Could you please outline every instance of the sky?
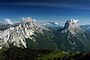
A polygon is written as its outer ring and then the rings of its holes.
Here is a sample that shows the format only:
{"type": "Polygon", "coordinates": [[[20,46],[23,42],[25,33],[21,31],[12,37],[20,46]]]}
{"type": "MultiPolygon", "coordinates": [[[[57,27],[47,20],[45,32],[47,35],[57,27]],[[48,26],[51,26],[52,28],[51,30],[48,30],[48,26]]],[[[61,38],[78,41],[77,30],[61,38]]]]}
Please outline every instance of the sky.
{"type": "Polygon", "coordinates": [[[28,17],[28,16],[32,17],[32,18],[37,20],[41,22],[50,21],[56,21],[60,23],[66,23],[64,22],[70,19],[76,19],[80,20],[80,24],[90,24],[90,0],[0,0],[0,22],[5,21],[3,20],[7,18],[13,21],[20,21],[22,17],[28,17]]]}

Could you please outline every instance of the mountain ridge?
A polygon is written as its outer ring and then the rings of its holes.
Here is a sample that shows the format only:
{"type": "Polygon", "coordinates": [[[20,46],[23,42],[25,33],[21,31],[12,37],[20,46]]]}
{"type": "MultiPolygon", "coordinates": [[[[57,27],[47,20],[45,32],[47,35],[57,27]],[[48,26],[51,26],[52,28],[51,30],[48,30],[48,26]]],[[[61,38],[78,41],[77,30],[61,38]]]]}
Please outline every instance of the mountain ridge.
{"type": "MultiPolygon", "coordinates": [[[[73,19],[66,21],[65,25],[63,26],[65,27],[58,27],[60,28],[53,27],[55,28],[50,27],[52,28],[39,24],[41,23],[37,23],[36,21],[32,21],[34,20],[30,17],[25,17],[27,18],[23,18],[23,20],[21,22],[17,23],[16,23],[13,25],[5,25],[4,29],[5,27],[5,29],[0,30],[0,43],[3,43],[0,46],[2,48],[11,48],[15,46],[18,47],[24,48],[39,49],[46,49],[57,50],[61,50],[70,51],[68,50],[77,51],[86,51],[90,50],[90,47],[88,45],[90,41],[88,40],[90,39],[89,36],[84,29],[81,28],[78,24],[79,24],[79,20],[75,19],[73,19]]],[[[53,21],[52,24],[55,24],[53,21]]]]}
{"type": "Polygon", "coordinates": [[[81,51],[86,50],[84,51],[88,50],[86,46],[85,47],[86,42],[85,44],[83,43],[87,41],[87,38],[85,34],[84,35],[85,31],[78,26],[78,20],[72,19],[66,22],[64,27],[63,28],[58,30],[56,36],[54,38],[54,42],[56,42],[56,44],[57,44],[59,49],[64,50],[77,50],[78,51],[79,50],[81,51]]]}

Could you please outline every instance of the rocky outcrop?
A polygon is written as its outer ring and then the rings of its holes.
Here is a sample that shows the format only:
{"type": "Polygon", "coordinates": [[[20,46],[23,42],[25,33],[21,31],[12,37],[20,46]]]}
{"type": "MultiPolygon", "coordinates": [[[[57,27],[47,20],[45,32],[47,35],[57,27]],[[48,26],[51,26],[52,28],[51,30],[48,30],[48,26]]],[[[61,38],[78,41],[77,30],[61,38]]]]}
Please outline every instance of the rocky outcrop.
{"type": "Polygon", "coordinates": [[[62,28],[64,29],[59,29],[57,32],[57,33],[54,38],[54,43],[55,41],[59,49],[64,50],[68,51],[67,50],[81,51],[86,51],[87,49],[86,45],[87,45],[86,41],[87,43],[87,36],[85,35],[85,31],[79,27],[78,22],[78,20],[72,19],[70,20],[69,20],[66,22],[64,27],[62,28]]]}
{"type": "Polygon", "coordinates": [[[43,26],[39,26],[41,25],[36,22],[34,22],[32,18],[28,17],[25,18],[23,18],[23,19],[19,24],[15,26],[11,26],[4,30],[0,30],[0,42],[1,44],[2,42],[1,47],[7,47],[5,48],[13,47],[14,46],[27,48],[26,43],[26,39],[28,38],[34,41],[36,40],[32,37],[32,35],[37,36],[33,33],[35,32],[42,33],[43,35],[43,30],[47,30],[48,29],[43,26]]]}

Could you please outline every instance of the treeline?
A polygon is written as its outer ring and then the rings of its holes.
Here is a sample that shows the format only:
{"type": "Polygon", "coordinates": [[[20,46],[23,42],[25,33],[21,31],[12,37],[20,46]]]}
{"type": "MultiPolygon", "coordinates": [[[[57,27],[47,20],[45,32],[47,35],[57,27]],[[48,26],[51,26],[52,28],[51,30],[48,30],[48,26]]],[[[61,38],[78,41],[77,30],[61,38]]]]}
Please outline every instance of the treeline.
{"type": "Polygon", "coordinates": [[[76,53],[72,52],[58,51],[56,51],[45,49],[41,49],[37,50],[29,49],[15,48],[10,48],[8,49],[1,49],[0,52],[0,60],[89,60],[90,58],[90,52],[74,52],[76,53]]]}
{"type": "Polygon", "coordinates": [[[52,50],[44,49],[35,50],[37,49],[33,50],[35,49],[28,49],[24,48],[26,49],[18,48],[10,48],[8,49],[1,49],[0,52],[0,60],[37,60],[39,56],[40,57],[46,54],[50,54],[48,53],[52,52],[52,50]]]}

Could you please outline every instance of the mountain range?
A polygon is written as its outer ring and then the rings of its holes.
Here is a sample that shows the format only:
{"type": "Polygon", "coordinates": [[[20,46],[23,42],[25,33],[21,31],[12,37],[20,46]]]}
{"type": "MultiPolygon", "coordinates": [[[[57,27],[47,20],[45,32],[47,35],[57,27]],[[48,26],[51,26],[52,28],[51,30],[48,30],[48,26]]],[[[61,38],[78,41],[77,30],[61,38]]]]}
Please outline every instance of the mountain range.
{"type": "Polygon", "coordinates": [[[65,25],[64,26],[64,27],[60,25],[59,24],[54,22],[50,22],[46,24],[43,25],[37,22],[38,21],[32,21],[34,20],[30,17],[25,17],[27,18],[23,18],[23,20],[18,23],[12,24],[14,25],[8,24],[0,24],[0,48],[8,48],[19,47],[24,48],[39,49],[43,49],[58,50],[73,51],[89,51],[90,49],[90,35],[89,26],[90,28],[89,24],[88,26],[86,25],[82,26],[84,25],[80,26],[78,25],[79,23],[79,21],[75,19],[73,19],[66,21],[65,25]]]}

